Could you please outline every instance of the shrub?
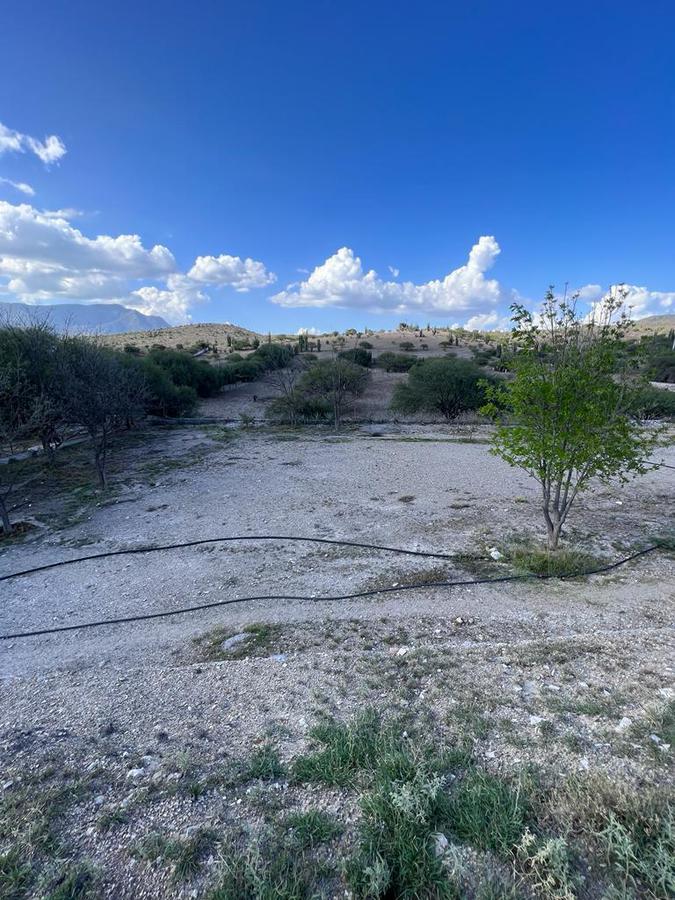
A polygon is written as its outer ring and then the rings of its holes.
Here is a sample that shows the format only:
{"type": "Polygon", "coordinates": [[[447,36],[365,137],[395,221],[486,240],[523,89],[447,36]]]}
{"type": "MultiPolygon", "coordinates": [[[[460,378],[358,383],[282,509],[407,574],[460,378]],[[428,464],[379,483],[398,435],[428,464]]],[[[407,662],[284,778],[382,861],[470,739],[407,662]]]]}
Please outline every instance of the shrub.
{"type": "Polygon", "coordinates": [[[409,352],[414,350],[414,343],[410,341],[404,341],[399,343],[399,347],[402,351],[409,352]]]}
{"type": "Polygon", "coordinates": [[[372,365],[372,355],[368,350],[361,348],[354,349],[343,351],[338,354],[338,358],[346,360],[366,368],[370,368],[372,365]]]}
{"type": "Polygon", "coordinates": [[[388,372],[408,372],[417,361],[415,357],[388,351],[380,354],[375,361],[376,366],[383,369],[388,372]]]}
{"type": "Polygon", "coordinates": [[[365,350],[372,350],[373,348],[373,344],[367,341],[363,341],[359,342],[359,347],[365,350]]]}
{"type": "Polygon", "coordinates": [[[634,403],[634,409],[637,414],[645,418],[675,418],[675,391],[660,388],[656,388],[650,385],[646,385],[636,392],[634,403]]]}
{"type": "Polygon", "coordinates": [[[477,409],[484,403],[485,393],[483,385],[484,375],[474,363],[452,357],[446,357],[418,361],[410,370],[407,384],[397,385],[392,402],[392,409],[405,413],[415,413],[421,411],[439,412],[448,420],[452,420],[464,411],[477,409]]]}

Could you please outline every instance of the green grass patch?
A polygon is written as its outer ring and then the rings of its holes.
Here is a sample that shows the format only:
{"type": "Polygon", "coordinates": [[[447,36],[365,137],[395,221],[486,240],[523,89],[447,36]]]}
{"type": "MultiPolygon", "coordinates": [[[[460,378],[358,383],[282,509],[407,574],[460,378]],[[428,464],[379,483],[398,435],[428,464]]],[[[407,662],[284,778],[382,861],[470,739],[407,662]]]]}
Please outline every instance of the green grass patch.
{"type": "Polygon", "coordinates": [[[527,783],[523,779],[513,784],[479,769],[471,769],[461,780],[453,792],[450,804],[449,816],[453,833],[461,840],[483,850],[492,850],[504,856],[509,854],[522,834],[528,820],[530,803],[527,783]]]}
{"type": "Polygon", "coordinates": [[[255,779],[270,780],[283,777],[286,772],[285,767],[280,758],[278,750],[271,744],[268,743],[256,750],[251,756],[244,768],[245,777],[248,779],[255,779]]]}
{"type": "Polygon", "coordinates": [[[342,833],[343,829],[339,822],[332,816],[320,810],[310,810],[305,812],[291,813],[283,821],[283,825],[290,830],[293,844],[303,850],[331,841],[342,833]]]}
{"type": "Polygon", "coordinates": [[[593,571],[607,565],[609,561],[605,558],[593,555],[583,551],[568,549],[561,549],[554,551],[524,545],[520,546],[516,545],[506,555],[511,564],[519,573],[556,577],[574,577],[593,571]]]}

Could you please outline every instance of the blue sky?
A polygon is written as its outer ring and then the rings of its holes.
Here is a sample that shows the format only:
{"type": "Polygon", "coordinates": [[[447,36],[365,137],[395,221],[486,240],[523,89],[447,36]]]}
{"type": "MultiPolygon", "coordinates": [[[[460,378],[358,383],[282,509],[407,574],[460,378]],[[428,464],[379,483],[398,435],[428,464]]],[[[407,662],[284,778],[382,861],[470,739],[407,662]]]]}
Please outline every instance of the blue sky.
{"type": "Polygon", "coordinates": [[[675,312],[675,8],[671,2],[571,2],[555,6],[538,2],[262,2],[39,2],[4,0],[0,33],[0,278],[0,298],[44,302],[118,301],[180,321],[234,321],[259,330],[292,331],[302,328],[384,327],[402,320],[499,324],[515,295],[535,302],[550,282],[581,287],[590,302],[612,283],[627,282],[637,314],[675,312]]]}

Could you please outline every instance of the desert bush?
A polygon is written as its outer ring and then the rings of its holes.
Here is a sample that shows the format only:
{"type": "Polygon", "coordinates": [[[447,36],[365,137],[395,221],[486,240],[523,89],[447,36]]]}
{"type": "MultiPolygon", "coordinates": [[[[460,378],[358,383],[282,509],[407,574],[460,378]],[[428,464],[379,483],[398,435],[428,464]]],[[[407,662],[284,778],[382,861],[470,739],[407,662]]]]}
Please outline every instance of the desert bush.
{"type": "Polygon", "coordinates": [[[361,348],[356,348],[349,350],[343,351],[338,354],[338,358],[346,360],[366,368],[370,368],[373,362],[372,355],[368,350],[361,348]]]}
{"type": "Polygon", "coordinates": [[[404,341],[399,343],[400,350],[407,352],[413,351],[416,347],[412,341],[404,341]]]}
{"type": "Polygon", "coordinates": [[[383,369],[388,372],[408,372],[418,360],[413,356],[387,351],[380,354],[375,361],[376,366],[383,369]]]}
{"type": "Polygon", "coordinates": [[[634,393],[633,410],[635,414],[643,418],[654,419],[666,419],[675,418],[675,391],[654,387],[650,385],[643,385],[634,393]]]}
{"type": "Polygon", "coordinates": [[[189,353],[173,350],[152,350],[148,357],[153,363],[166,371],[175,386],[193,388],[199,397],[211,397],[219,391],[223,383],[222,367],[215,367],[204,361],[192,357],[189,353]]]}
{"type": "Polygon", "coordinates": [[[478,409],[485,401],[484,375],[474,363],[452,357],[445,357],[417,361],[409,372],[408,383],[397,385],[392,402],[392,409],[405,413],[415,413],[421,411],[439,412],[448,420],[454,419],[462,412],[478,409]]]}
{"type": "Polygon", "coordinates": [[[373,344],[367,341],[360,341],[359,343],[359,347],[365,350],[372,350],[373,348],[373,344]]]}

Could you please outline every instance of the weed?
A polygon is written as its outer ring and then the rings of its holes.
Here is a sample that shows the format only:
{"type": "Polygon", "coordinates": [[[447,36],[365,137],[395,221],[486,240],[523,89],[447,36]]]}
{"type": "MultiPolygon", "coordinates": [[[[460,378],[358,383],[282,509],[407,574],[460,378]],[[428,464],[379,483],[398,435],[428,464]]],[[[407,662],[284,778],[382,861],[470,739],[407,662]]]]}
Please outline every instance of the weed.
{"type": "Polygon", "coordinates": [[[576,900],[575,881],[571,872],[568,847],[564,838],[539,839],[527,828],[515,849],[516,859],[520,867],[526,872],[537,895],[550,900],[576,900]]]}
{"type": "Polygon", "coordinates": [[[106,831],[115,826],[121,825],[128,821],[128,813],[123,809],[118,807],[113,809],[102,812],[97,821],[97,826],[99,830],[106,831]]]}
{"type": "Polygon", "coordinates": [[[254,752],[251,756],[245,768],[245,774],[248,779],[273,779],[282,777],[285,773],[285,768],[281,760],[277,749],[272,744],[265,744],[254,752]]]}
{"type": "Polygon", "coordinates": [[[207,896],[207,900],[308,900],[317,896],[311,889],[312,877],[309,860],[302,853],[297,853],[281,848],[264,855],[259,847],[229,853],[223,859],[218,885],[207,896]]]}
{"type": "Polygon", "coordinates": [[[213,830],[202,828],[190,837],[182,841],[169,842],[165,849],[165,856],[168,855],[174,862],[173,880],[177,882],[192,879],[200,870],[203,858],[214,848],[217,838],[216,834],[213,830]]]}
{"type": "Polygon", "coordinates": [[[342,828],[338,822],[328,813],[318,810],[310,810],[305,812],[289,814],[284,821],[284,825],[292,830],[293,844],[303,850],[311,848],[317,844],[326,843],[341,834],[342,828]]]}
{"type": "Polygon", "coordinates": [[[517,570],[526,573],[556,577],[571,577],[595,570],[607,564],[607,560],[582,551],[561,549],[556,551],[549,551],[523,544],[514,546],[507,555],[510,562],[517,570]]]}
{"type": "Polygon", "coordinates": [[[450,815],[453,832],[463,841],[470,843],[483,850],[492,850],[506,856],[519,840],[527,821],[529,813],[529,793],[527,784],[523,779],[512,785],[478,768],[468,771],[458,784],[451,798],[450,815]]]}
{"type": "Polygon", "coordinates": [[[14,848],[0,855],[0,895],[7,900],[20,900],[25,896],[33,877],[31,866],[24,861],[18,849],[14,848]]]}
{"type": "Polygon", "coordinates": [[[58,875],[50,890],[44,896],[46,900],[82,900],[95,896],[97,877],[95,871],[91,865],[85,862],[68,866],[63,872],[58,875]]]}
{"type": "Polygon", "coordinates": [[[150,832],[142,838],[131,848],[130,853],[134,858],[150,861],[166,857],[169,841],[165,836],[158,832],[150,832]]]}
{"type": "Polygon", "coordinates": [[[443,789],[443,779],[422,761],[408,757],[393,768],[386,763],[377,773],[375,786],[361,801],[363,819],[359,852],[346,866],[346,878],[356,897],[412,897],[451,898],[459,896],[456,884],[448,876],[440,855],[436,852],[433,834],[439,831],[448,817],[447,796],[443,789]]]}
{"type": "Polygon", "coordinates": [[[314,727],[310,733],[311,738],[323,748],[298,758],[293,768],[293,773],[297,781],[318,781],[335,785],[346,785],[352,783],[359,772],[363,770],[373,772],[380,759],[400,752],[402,739],[392,726],[384,727],[376,711],[366,710],[355,718],[351,724],[347,725],[328,720],[314,727]]]}

